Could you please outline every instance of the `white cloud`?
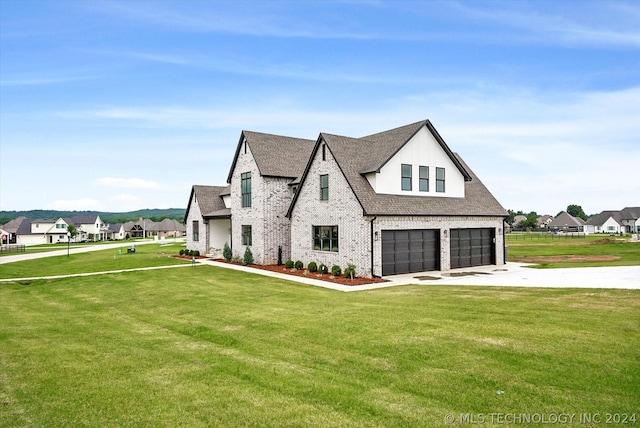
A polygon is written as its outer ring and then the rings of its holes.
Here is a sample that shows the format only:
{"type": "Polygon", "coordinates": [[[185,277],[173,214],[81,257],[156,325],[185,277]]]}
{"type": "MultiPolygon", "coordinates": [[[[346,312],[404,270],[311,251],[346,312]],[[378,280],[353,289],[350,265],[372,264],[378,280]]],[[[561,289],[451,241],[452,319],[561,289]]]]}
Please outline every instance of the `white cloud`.
{"type": "Polygon", "coordinates": [[[163,187],[160,184],[154,181],[145,180],[140,178],[124,178],[105,177],[96,179],[97,184],[110,187],[125,188],[153,189],[159,189],[163,187]]]}

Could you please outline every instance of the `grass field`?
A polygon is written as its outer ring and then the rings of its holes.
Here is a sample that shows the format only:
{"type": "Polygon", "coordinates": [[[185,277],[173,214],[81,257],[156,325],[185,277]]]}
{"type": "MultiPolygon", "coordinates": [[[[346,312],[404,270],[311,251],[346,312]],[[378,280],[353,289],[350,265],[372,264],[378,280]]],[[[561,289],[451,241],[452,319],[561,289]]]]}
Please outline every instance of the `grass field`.
{"type": "Polygon", "coordinates": [[[42,426],[105,427],[138,426],[318,426],[388,427],[393,426],[442,426],[449,414],[457,427],[468,414],[512,413],[527,414],[640,414],[640,291],[625,290],[595,290],[409,286],[354,293],[342,293],[231,270],[199,265],[196,269],[176,269],[0,284],[0,427],[42,426]]]}
{"type": "Polygon", "coordinates": [[[506,234],[506,244],[508,248],[508,261],[535,263],[537,268],[583,267],[594,266],[621,266],[640,265],[640,241],[631,241],[628,237],[610,237],[606,235],[588,235],[587,237],[575,238],[568,237],[551,239],[547,236],[540,234],[513,236],[506,234]]]}
{"type": "Polygon", "coordinates": [[[91,252],[49,257],[18,262],[1,264],[0,279],[11,278],[23,278],[94,272],[103,272],[117,270],[191,263],[187,260],[168,257],[172,255],[177,255],[180,249],[185,247],[182,242],[166,244],[152,244],[136,245],[136,254],[128,254],[126,249],[130,247],[130,243],[123,244],[121,249],[110,249],[91,252]]]}

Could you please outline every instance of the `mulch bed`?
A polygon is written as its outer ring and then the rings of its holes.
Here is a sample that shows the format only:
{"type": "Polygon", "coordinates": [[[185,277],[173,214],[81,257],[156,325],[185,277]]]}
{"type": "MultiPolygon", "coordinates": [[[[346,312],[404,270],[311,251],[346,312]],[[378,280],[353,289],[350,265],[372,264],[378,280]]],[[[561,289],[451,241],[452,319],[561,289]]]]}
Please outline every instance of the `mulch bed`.
{"type": "MultiPolygon", "coordinates": [[[[371,278],[357,277],[353,279],[342,276],[334,277],[329,274],[325,274],[321,275],[316,273],[311,273],[304,269],[300,270],[288,269],[281,265],[257,265],[253,264],[248,267],[264,270],[281,273],[289,275],[314,279],[350,286],[354,286],[377,283],[386,282],[383,278],[371,278]]],[[[215,258],[214,261],[224,263],[235,264],[232,262],[228,262],[224,259],[215,258]]]]}

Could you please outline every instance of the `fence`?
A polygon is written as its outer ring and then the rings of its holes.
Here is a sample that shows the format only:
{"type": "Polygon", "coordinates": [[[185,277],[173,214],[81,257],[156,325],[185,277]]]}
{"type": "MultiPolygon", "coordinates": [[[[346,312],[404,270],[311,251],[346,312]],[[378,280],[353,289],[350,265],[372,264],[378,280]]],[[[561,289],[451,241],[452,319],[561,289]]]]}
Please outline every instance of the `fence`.
{"type": "Polygon", "coordinates": [[[585,238],[586,234],[582,232],[554,233],[552,232],[509,232],[505,234],[505,241],[530,240],[535,240],[572,239],[576,239],[585,238]]]}
{"type": "Polygon", "coordinates": [[[0,254],[15,252],[26,252],[26,250],[25,245],[19,245],[15,244],[17,245],[6,245],[0,246],[0,254]]]}

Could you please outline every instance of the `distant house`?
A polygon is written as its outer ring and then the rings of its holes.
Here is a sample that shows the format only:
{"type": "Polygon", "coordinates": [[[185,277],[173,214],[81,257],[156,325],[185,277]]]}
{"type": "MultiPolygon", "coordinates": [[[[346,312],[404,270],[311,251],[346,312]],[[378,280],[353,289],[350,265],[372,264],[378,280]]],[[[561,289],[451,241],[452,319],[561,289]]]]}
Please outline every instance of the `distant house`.
{"type": "Polygon", "coordinates": [[[621,212],[621,218],[623,225],[625,233],[640,233],[640,207],[625,207],[621,212]]]}
{"type": "Polygon", "coordinates": [[[2,245],[13,244],[17,244],[17,232],[19,227],[24,220],[28,220],[24,215],[10,221],[1,227],[0,228],[2,231],[1,236],[2,234],[2,245]]]}
{"type": "Polygon", "coordinates": [[[620,233],[624,228],[620,211],[604,211],[588,219],[587,225],[593,227],[593,233],[620,233]]]}
{"type": "Polygon", "coordinates": [[[548,227],[550,230],[566,232],[583,232],[586,222],[580,218],[572,216],[566,212],[563,211],[550,222],[548,223],[548,227]]]}
{"type": "Polygon", "coordinates": [[[106,240],[121,240],[125,239],[126,233],[125,235],[124,225],[120,223],[115,224],[109,224],[107,228],[106,235],[106,240]]]}
{"type": "Polygon", "coordinates": [[[524,215],[516,215],[514,218],[513,223],[513,227],[517,227],[517,226],[520,222],[528,220],[526,219],[528,218],[524,215]]]}
{"type": "Polygon", "coordinates": [[[359,138],[320,133],[316,141],[247,131],[241,133],[227,179],[230,189],[228,197],[223,189],[207,193],[203,186],[192,188],[185,220],[187,227],[187,247],[195,246],[212,247],[211,226],[203,231],[201,222],[220,219],[218,243],[228,236],[234,255],[242,255],[247,247],[251,248],[256,264],[274,264],[281,249],[283,262],[288,259],[342,266],[353,263],[361,276],[379,276],[504,263],[504,219],[509,215],[462,159],[449,148],[429,120],[419,122],[359,138]],[[213,216],[206,214],[211,208],[201,204],[203,197],[210,198],[218,204],[213,216]],[[227,225],[231,229],[230,236],[222,232],[227,225]],[[201,242],[203,233],[209,241],[201,242]]]}
{"type": "Polygon", "coordinates": [[[553,220],[553,217],[549,215],[542,215],[537,218],[538,227],[542,228],[546,228],[553,220]]]}
{"type": "Polygon", "coordinates": [[[125,239],[134,238],[143,238],[157,237],[161,238],[168,237],[179,237],[184,236],[186,230],[184,225],[173,219],[165,219],[160,222],[154,222],[153,220],[140,218],[137,222],[126,222],[123,226],[125,235],[125,239]]]}
{"type": "Polygon", "coordinates": [[[77,234],[74,241],[102,241],[107,239],[108,231],[108,227],[102,220],[99,215],[83,215],[81,216],[77,216],[69,217],[64,219],[67,224],[73,224],[77,230],[77,234]]]}
{"type": "Polygon", "coordinates": [[[612,210],[606,210],[592,217],[588,220],[587,225],[593,229],[595,233],[636,233],[640,232],[640,207],[627,207],[620,211],[612,210]]]}
{"type": "Polygon", "coordinates": [[[56,219],[38,219],[32,220],[26,219],[21,222],[16,233],[16,243],[23,245],[54,244],[68,241],[67,232],[68,223],[62,218],[56,219]]]}
{"type": "Polygon", "coordinates": [[[231,230],[230,186],[217,186],[193,185],[184,218],[188,245],[188,249],[197,250],[202,254],[209,254],[215,257],[221,257],[225,242],[232,247],[231,230]]]}

